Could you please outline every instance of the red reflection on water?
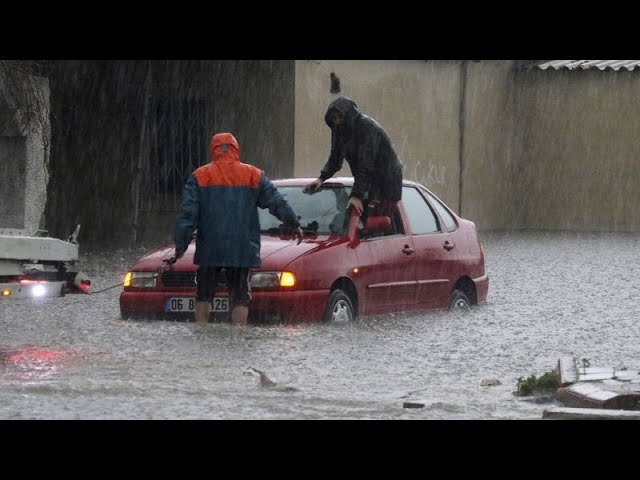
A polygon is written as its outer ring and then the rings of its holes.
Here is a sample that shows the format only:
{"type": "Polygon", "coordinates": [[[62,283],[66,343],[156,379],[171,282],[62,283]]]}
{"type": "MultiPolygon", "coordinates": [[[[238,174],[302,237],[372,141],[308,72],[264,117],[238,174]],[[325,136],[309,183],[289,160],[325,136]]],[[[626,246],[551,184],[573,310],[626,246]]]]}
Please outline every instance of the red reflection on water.
{"type": "Polygon", "coordinates": [[[15,347],[0,347],[0,364],[4,365],[7,372],[16,375],[22,379],[46,378],[58,373],[71,359],[79,356],[80,352],[76,351],[68,351],[30,345],[15,347]]]}
{"type": "Polygon", "coordinates": [[[62,352],[46,348],[27,346],[15,353],[11,354],[6,357],[7,360],[13,362],[53,362],[69,358],[70,354],[69,352],[62,352]]]}

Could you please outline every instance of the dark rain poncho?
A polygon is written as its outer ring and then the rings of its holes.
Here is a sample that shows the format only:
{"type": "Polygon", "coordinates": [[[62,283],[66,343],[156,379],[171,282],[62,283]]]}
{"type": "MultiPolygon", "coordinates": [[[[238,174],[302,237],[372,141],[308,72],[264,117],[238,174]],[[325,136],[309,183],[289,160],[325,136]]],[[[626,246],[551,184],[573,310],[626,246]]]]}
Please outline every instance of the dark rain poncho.
{"type": "Polygon", "coordinates": [[[395,151],[388,135],[381,125],[374,119],[361,113],[354,102],[347,97],[341,96],[331,102],[325,116],[325,121],[332,131],[330,156],[321,171],[320,178],[325,180],[333,176],[342,166],[344,158],[349,163],[354,180],[354,184],[351,195],[367,201],[375,200],[392,201],[400,201],[402,191],[402,174],[403,166],[395,151]],[[332,124],[331,117],[332,109],[340,112],[345,118],[345,124],[336,126],[332,124]]]}

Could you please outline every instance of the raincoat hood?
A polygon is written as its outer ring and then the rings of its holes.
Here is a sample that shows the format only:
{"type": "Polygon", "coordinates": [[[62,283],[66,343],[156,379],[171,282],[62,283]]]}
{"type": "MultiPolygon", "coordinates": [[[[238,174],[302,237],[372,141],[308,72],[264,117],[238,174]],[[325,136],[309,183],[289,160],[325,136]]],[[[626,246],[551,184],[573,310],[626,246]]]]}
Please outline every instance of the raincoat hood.
{"type": "Polygon", "coordinates": [[[325,122],[330,128],[334,128],[331,121],[331,115],[332,110],[335,110],[342,114],[345,118],[345,124],[350,127],[353,126],[356,119],[360,114],[356,104],[353,100],[345,96],[339,96],[330,103],[325,116],[325,122]]]}
{"type": "Polygon", "coordinates": [[[210,157],[212,161],[225,160],[232,160],[239,161],[239,146],[235,137],[230,133],[218,133],[212,137],[209,148],[210,157]]]}

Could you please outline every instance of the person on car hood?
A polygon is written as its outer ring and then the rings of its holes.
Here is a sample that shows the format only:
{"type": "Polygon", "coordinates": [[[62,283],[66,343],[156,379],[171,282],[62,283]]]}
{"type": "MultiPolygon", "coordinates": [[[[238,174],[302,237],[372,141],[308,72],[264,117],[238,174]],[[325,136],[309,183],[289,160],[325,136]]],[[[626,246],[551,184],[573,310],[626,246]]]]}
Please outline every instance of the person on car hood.
{"type": "Polygon", "coordinates": [[[339,96],[331,102],[325,115],[325,122],[331,130],[331,149],[329,158],[322,169],[318,178],[304,187],[303,191],[308,193],[317,190],[325,180],[333,176],[342,166],[344,158],[349,164],[354,180],[354,184],[347,207],[354,207],[363,215],[363,204],[377,209],[379,214],[389,215],[396,203],[401,199],[403,171],[403,165],[398,156],[386,131],[376,120],[360,112],[353,100],[345,96],[339,96]]]}
{"type": "Polygon", "coordinates": [[[292,209],[263,171],[254,166],[240,162],[238,142],[231,133],[218,133],[212,137],[209,148],[211,162],[195,170],[184,185],[181,210],[177,218],[174,233],[176,259],[183,256],[191,240],[193,232],[197,227],[196,248],[193,263],[198,265],[195,315],[196,323],[207,324],[209,317],[211,300],[214,295],[217,272],[222,268],[226,269],[232,325],[247,325],[248,305],[251,298],[249,290],[249,268],[260,266],[260,226],[257,208],[266,208],[286,226],[290,227],[299,244],[303,237],[298,218],[292,209]]]}

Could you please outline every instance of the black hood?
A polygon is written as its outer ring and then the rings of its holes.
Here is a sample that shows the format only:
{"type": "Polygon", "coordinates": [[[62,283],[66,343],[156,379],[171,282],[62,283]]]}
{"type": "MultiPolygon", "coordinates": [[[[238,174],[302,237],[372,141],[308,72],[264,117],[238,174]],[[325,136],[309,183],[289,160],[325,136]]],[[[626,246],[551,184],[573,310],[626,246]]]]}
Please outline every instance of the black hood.
{"type": "Polygon", "coordinates": [[[339,112],[345,117],[345,122],[347,126],[352,126],[355,120],[360,114],[360,113],[355,102],[349,98],[344,96],[340,96],[333,100],[330,104],[325,115],[325,123],[331,128],[333,127],[330,118],[330,113],[333,109],[339,112]]]}

